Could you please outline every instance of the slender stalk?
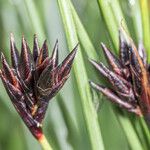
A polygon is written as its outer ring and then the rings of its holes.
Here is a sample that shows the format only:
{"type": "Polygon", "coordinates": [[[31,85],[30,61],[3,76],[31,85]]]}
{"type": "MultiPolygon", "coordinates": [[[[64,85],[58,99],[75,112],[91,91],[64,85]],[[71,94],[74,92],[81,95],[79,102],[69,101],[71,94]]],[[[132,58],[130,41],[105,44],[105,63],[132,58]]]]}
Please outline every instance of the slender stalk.
{"type": "Polygon", "coordinates": [[[144,133],[144,134],[147,138],[148,143],[150,144],[150,132],[148,126],[147,126],[143,117],[141,117],[140,120],[144,133]]]}
{"type": "Polygon", "coordinates": [[[137,135],[133,126],[130,121],[129,121],[127,117],[123,117],[118,114],[117,117],[117,118],[119,121],[125,134],[131,150],[136,150],[134,149],[143,150],[143,147],[137,135]]]}
{"type": "Polygon", "coordinates": [[[97,0],[99,5],[99,9],[102,14],[103,17],[108,30],[114,46],[116,51],[117,51],[119,43],[118,40],[118,33],[117,35],[118,31],[118,27],[120,27],[116,25],[115,18],[112,11],[111,12],[110,2],[105,0],[97,0]]]}
{"type": "Polygon", "coordinates": [[[124,17],[123,12],[120,5],[119,0],[113,0],[113,2],[108,2],[111,4],[109,4],[111,9],[116,22],[116,25],[117,27],[121,25],[122,24],[126,31],[128,31],[128,27],[127,27],[125,18],[124,17]]]}
{"type": "Polygon", "coordinates": [[[43,150],[53,150],[53,149],[47,140],[44,134],[43,134],[39,140],[38,140],[43,150]]]}
{"type": "Polygon", "coordinates": [[[131,13],[131,14],[133,17],[132,18],[133,22],[133,26],[135,30],[136,37],[138,41],[136,42],[142,41],[143,43],[143,33],[142,22],[142,18],[141,14],[139,1],[135,2],[134,4],[130,5],[131,13]]]}
{"type": "Polygon", "coordinates": [[[87,32],[84,27],[74,7],[72,3],[70,3],[70,7],[71,7],[72,14],[76,28],[78,31],[81,31],[79,32],[77,32],[80,42],[87,54],[89,58],[94,59],[98,59],[98,55],[95,48],[94,47],[87,32]]]}
{"type": "MultiPolygon", "coordinates": [[[[77,81],[80,97],[81,95],[81,105],[83,110],[83,114],[85,119],[85,124],[87,129],[88,135],[91,145],[91,149],[93,150],[97,150],[99,149],[104,150],[104,146],[101,133],[100,127],[99,127],[97,114],[92,102],[92,96],[91,96],[87,73],[84,60],[83,59],[83,55],[81,51],[81,50],[80,46],[78,49],[78,53],[76,59],[75,63],[74,61],[74,66],[75,76],[77,81]],[[82,76],[81,74],[82,72],[82,76]]],[[[60,11],[61,17],[62,15],[62,19],[64,26],[64,27],[66,34],[67,41],[70,48],[74,47],[79,40],[78,39],[77,32],[81,32],[79,31],[77,31],[73,18],[71,8],[71,1],[69,0],[57,0],[60,11]]]]}
{"type": "Polygon", "coordinates": [[[148,4],[148,0],[140,0],[141,12],[142,19],[143,31],[143,35],[144,45],[148,53],[149,60],[148,58],[149,61],[150,59],[150,51],[149,53],[150,45],[150,25],[149,20],[150,22],[149,17],[149,13],[148,4]]]}

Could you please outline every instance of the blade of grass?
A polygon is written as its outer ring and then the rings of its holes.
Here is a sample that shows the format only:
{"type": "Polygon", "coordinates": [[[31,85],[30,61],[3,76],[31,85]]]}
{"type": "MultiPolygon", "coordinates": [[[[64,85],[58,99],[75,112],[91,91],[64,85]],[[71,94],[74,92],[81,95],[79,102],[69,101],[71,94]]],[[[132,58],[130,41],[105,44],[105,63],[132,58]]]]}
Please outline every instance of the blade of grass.
{"type": "Polygon", "coordinates": [[[133,126],[127,117],[125,115],[124,117],[118,114],[117,117],[117,118],[119,121],[123,129],[129,144],[130,148],[133,150],[137,149],[139,150],[143,150],[143,148],[139,139],[137,135],[133,126]]]}
{"type": "Polygon", "coordinates": [[[142,32],[143,34],[142,23],[140,9],[139,1],[135,1],[137,2],[134,2],[134,4],[130,4],[131,13],[133,17],[132,18],[135,30],[137,39],[139,41],[141,41],[143,38],[142,32]]]}
{"type": "Polygon", "coordinates": [[[110,35],[115,49],[115,51],[117,51],[119,42],[118,41],[118,26],[116,26],[115,18],[111,10],[110,3],[110,1],[104,0],[96,0],[98,1],[99,9],[102,14],[103,18],[105,22],[110,35]]]}
{"type": "MultiPolygon", "coordinates": [[[[98,57],[98,53],[96,51],[95,47],[93,45],[93,43],[92,43],[90,38],[81,21],[80,20],[80,19],[72,3],[70,3],[71,10],[72,14],[76,29],[76,30],[80,32],[77,32],[77,33],[79,40],[80,44],[82,45],[83,49],[87,55],[88,58],[86,59],[91,58],[89,59],[99,60],[99,58],[100,57],[102,59],[103,59],[102,55],[100,56],[98,57]]],[[[93,75],[95,79],[98,77],[94,75],[96,75],[96,71],[94,68],[93,72],[92,76],[93,75]]]]}
{"type": "Polygon", "coordinates": [[[133,124],[134,122],[134,127],[136,131],[140,141],[142,144],[144,150],[150,150],[148,149],[149,145],[147,139],[147,137],[146,137],[142,126],[141,123],[140,119],[138,119],[134,120],[133,124]]]}
{"type": "Polygon", "coordinates": [[[107,0],[105,1],[101,0],[97,0],[99,5],[100,11],[102,14],[107,27],[109,31],[109,33],[112,39],[113,44],[114,44],[116,52],[118,49],[118,29],[121,24],[126,30],[127,32],[128,30],[128,28],[125,22],[125,20],[121,9],[120,4],[118,0],[111,1],[107,0]]]}
{"type": "Polygon", "coordinates": [[[147,136],[147,142],[149,146],[150,144],[150,132],[148,127],[146,123],[145,122],[144,118],[142,117],[141,116],[140,121],[142,125],[143,131],[146,138],[147,136]]]}
{"type": "Polygon", "coordinates": [[[149,58],[148,60],[150,61],[150,51],[149,53],[150,45],[150,22],[149,15],[148,0],[140,0],[141,11],[142,21],[143,31],[143,35],[144,45],[148,53],[148,58],[149,58]]]}
{"type": "Polygon", "coordinates": [[[127,32],[128,30],[128,28],[125,22],[126,22],[124,18],[123,13],[120,6],[119,0],[113,0],[113,2],[109,2],[110,4],[111,9],[113,13],[116,23],[117,27],[120,26],[121,23],[127,32]]]}
{"type": "Polygon", "coordinates": [[[77,32],[78,38],[79,36],[80,44],[82,44],[83,47],[87,54],[89,58],[94,59],[98,59],[98,56],[96,51],[86,31],[81,21],[80,20],[80,19],[72,3],[70,3],[71,9],[71,11],[73,18],[76,28],[77,31],[81,31],[79,32],[77,32]]]}
{"type": "MultiPolygon", "coordinates": [[[[83,58],[80,47],[79,46],[78,52],[75,63],[74,64],[74,69],[77,82],[80,93],[81,98],[81,102],[86,125],[90,140],[92,149],[95,150],[99,149],[103,150],[104,148],[104,147],[99,126],[97,114],[93,106],[92,101],[91,95],[88,82],[88,79],[83,58]],[[89,97],[87,98],[86,91],[89,97]],[[87,90],[84,89],[88,88],[87,89],[87,90]],[[82,72],[82,76],[81,74],[82,72]]],[[[71,50],[78,42],[77,32],[74,23],[73,18],[71,14],[70,1],[68,0],[58,0],[58,3],[64,26],[65,32],[66,32],[66,36],[69,48],[71,50]]]]}

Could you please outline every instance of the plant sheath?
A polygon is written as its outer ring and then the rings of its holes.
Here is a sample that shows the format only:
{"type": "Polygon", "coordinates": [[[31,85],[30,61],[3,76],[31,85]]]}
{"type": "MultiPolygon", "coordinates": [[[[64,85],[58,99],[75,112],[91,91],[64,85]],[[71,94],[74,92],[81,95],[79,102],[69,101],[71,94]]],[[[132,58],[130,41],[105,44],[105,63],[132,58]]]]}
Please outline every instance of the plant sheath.
{"type": "Polygon", "coordinates": [[[43,134],[39,140],[38,140],[43,150],[53,150],[53,149],[47,140],[44,134],[43,134]]]}

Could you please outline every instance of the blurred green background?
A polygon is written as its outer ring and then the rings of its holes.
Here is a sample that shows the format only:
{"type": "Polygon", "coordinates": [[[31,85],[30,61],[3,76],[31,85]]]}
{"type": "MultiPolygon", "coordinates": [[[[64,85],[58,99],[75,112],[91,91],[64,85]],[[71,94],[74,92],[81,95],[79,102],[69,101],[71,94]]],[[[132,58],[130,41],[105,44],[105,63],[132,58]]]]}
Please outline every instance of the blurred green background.
{"type": "MultiPolygon", "coordinates": [[[[67,45],[63,24],[58,5],[56,0],[0,0],[0,49],[5,55],[8,61],[10,62],[10,56],[9,39],[11,31],[14,35],[17,46],[19,50],[21,46],[21,38],[23,34],[29,43],[31,49],[32,51],[33,35],[36,33],[39,39],[40,47],[45,39],[47,39],[49,47],[49,51],[51,52],[57,38],[59,42],[59,61],[61,62],[69,52],[67,45]]],[[[80,99],[79,92],[77,88],[73,70],[72,70],[70,78],[56,97],[51,100],[49,106],[44,124],[44,132],[52,145],[57,150],[70,150],[74,149],[79,150],[91,150],[84,119],[80,99]]],[[[9,99],[1,83],[0,84],[0,150],[39,150],[41,149],[37,141],[32,136],[16,112],[9,99]]],[[[115,114],[120,113],[122,118],[130,117],[133,122],[134,120],[134,125],[138,124],[138,120],[134,115],[130,114],[125,115],[118,109],[103,97],[91,89],[92,95],[95,95],[93,99],[98,116],[103,139],[106,150],[126,150],[130,149],[125,135],[115,114]]],[[[98,55],[98,59],[106,63],[100,46],[100,42],[104,42],[106,44],[116,52],[117,50],[110,39],[110,35],[106,26],[106,21],[103,17],[102,12],[96,0],[72,0],[74,6],[95,48],[98,55]]],[[[139,0],[120,0],[119,3],[128,26],[128,28],[132,37],[136,43],[143,39],[139,0]]],[[[89,79],[99,82],[99,80],[105,80],[102,78],[98,78],[88,60],[88,56],[83,52],[89,79]]],[[[113,1],[107,0],[111,7],[113,1]]],[[[116,21],[118,16],[115,16],[116,21]]],[[[119,29],[119,23],[117,27],[119,29]]],[[[121,23],[121,18],[119,22],[121,23]]]]}

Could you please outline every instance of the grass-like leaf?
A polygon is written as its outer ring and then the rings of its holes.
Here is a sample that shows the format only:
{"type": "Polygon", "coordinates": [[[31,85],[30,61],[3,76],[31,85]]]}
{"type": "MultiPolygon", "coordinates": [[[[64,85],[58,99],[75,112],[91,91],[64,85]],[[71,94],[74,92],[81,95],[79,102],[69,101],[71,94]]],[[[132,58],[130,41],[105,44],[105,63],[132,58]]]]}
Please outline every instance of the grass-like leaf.
{"type": "MultiPolygon", "coordinates": [[[[97,114],[93,106],[88,79],[85,67],[85,62],[84,64],[82,53],[80,48],[79,46],[78,52],[74,66],[75,74],[78,85],[79,91],[80,91],[81,101],[83,112],[85,119],[85,121],[91,144],[92,149],[95,150],[99,149],[103,150],[104,148],[104,147],[99,126],[97,114]],[[88,97],[87,95],[88,93],[88,97]]],[[[59,7],[63,22],[69,48],[73,48],[78,42],[78,39],[77,32],[81,32],[76,30],[75,26],[71,12],[70,1],[68,0],[58,0],[59,7]]]]}
{"type": "Polygon", "coordinates": [[[96,1],[98,1],[99,9],[102,14],[106,25],[108,30],[114,46],[115,48],[115,50],[117,50],[119,42],[118,41],[118,34],[115,33],[118,33],[118,26],[116,24],[115,20],[116,20],[114,16],[112,11],[111,10],[110,3],[111,3],[110,1],[98,0],[96,1]]]}
{"type": "Polygon", "coordinates": [[[77,34],[80,41],[80,43],[83,47],[88,57],[92,59],[98,59],[98,56],[96,51],[86,31],[81,21],[80,20],[80,19],[76,11],[75,10],[75,9],[72,3],[70,3],[71,11],[75,25],[77,32],[78,30],[77,34]]]}
{"type": "Polygon", "coordinates": [[[150,23],[149,14],[148,5],[149,7],[148,2],[149,4],[148,0],[140,0],[141,11],[142,19],[143,33],[143,35],[144,45],[148,53],[149,60],[148,58],[149,61],[150,59],[150,52],[148,51],[150,48],[150,23]]]}

